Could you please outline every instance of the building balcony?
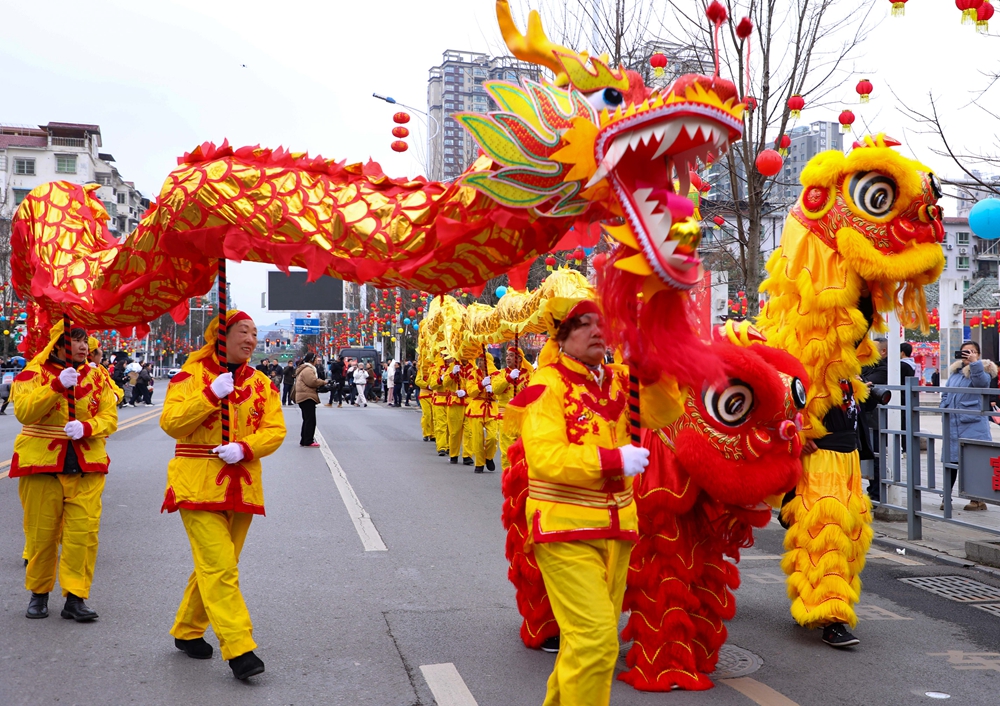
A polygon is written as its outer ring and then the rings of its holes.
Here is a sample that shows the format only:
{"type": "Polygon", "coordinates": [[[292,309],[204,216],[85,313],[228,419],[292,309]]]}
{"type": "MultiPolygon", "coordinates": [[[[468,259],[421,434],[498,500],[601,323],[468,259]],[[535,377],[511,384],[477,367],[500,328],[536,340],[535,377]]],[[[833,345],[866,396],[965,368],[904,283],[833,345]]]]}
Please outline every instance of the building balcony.
{"type": "Polygon", "coordinates": [[[990,241],[983,241],[978,247],[979,252],[976,256],[976,259],[981,260],[1000,261],[1000,240],[992,240],[990,241]]]}
{"type": "Polygon", "coordinates": [[[58,137],[51,137],[51,145],[55,147],[69,147],[85,149],[87,146],[86,142],[87,142],[86,138],[80,138],[58,137]]]}

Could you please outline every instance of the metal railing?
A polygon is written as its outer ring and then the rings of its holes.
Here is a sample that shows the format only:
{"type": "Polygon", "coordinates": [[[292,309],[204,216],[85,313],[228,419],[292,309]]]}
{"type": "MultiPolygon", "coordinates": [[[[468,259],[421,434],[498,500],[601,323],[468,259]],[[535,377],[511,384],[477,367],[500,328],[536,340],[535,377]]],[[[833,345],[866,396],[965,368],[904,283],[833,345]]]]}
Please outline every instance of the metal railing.
{"type": "Polygon", "coordinates": [[[990,403],[1000,396],[998,389],[967,387],[956,388],[919,386],[916,377],[906,379],[906,385],[880,385],[879,388],[893,391],[893,398],[902,397],[902,404],[878,405],[879,433],[876,452],[879,457],[879,502],[872,501],[874,506],[905,512],[907,517],[908,539],[922,540],[922,522],[925,518],[999,535],[1000,528],[952,518],[953,486],[960,472],[977,473],[979,469],[960,469],[960,459],[951,459],[951,415],[988,416],[1000,414],[990,408],[990,403]],[[920,405],[921,393],[949,393],[980,396],[980,410],[926,407],[920,405]],[[923,493],[941,494],[943,507],[941,514],[923,509],[922,498],[923,493]],[[921,430],[922,415],[940,416],[941,434],[921,430]],[[904,429],[888,428],[888,410],[901,410],[904,429]],[[905,505],[891,504],[889,489],[894,487],[905,489],[905,505]],[[921,449],[921,439],[926,441],[926,450],[921,449]],[[938,444],[940,444],[940,464],[938,464],[938,444]],[[906,450],[904,459],[903,442],[904,438],[906,450]],[[939,469],[942,483],[938,484],[939,469]]]}
{"type": "Polygon", "coordinates": [[[86,148],[86,138],[51,137],[51,146],[86,148]]]}

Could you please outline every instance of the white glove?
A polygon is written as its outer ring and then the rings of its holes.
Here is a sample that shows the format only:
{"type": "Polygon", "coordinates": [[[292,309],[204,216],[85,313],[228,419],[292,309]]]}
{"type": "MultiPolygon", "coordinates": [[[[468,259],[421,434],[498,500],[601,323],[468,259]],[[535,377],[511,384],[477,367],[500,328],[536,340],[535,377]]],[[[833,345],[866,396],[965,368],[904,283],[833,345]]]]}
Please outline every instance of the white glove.
{"type": "Polygon", "coordinates": [[[493,391],[492,385],[485,385],[485,390],[492,395],[493,391]]]}
{"type": "Polygon", "coordinates": [[[211,386],[212,391],[219,399],[223,399],[234,390],[234,382],[232,373],[228,373],[221,374],[212,381],[211,386]]]}
{"type": "Polygon", "coordinates": [[[461,365],[459,364],[455,364],[452,369],[452,373],[453,375],[457,375],[460,373],[461,369],[461,365]]]}
{"type": "Polygon", "coordinates": [[[460,398],[464,398],[467,394],[465,390],[458,390],[456,394],[460,398]]]}
{"type": "Polygon", "coordinates": [[[520,374],[520,369],[515,369],[510,372],[510,378],[517,380],[520,374]]]}
{"type": "Polygon", "coordinates": [[[78,440],[84,436],[84,428],[83,423],[77,420],[73,420],[68,422],[64,427],[64,432],[71,440],[78,440]]]}
{"type": "Polygon", "coordinates": [[[482,386],[487,387],[491,385],[491,376],[487,376],[483,378],[481,382],[482,386]]]}
{"type": "Polygon", "coordinates": [[[648,449],[629,444],[619,447],[623,460],[623,469],[624,475],[631,477],[636,475],[641,472],[648,466],[650,453],[648,449]]]}
{"type": "Polygon", "coordinates": [[[79,374],[74,367],[67,367],[60,371],[59,378],[60,383],[67,389],[74,387],[79,382],[79,374]]]}
{"type": "Polygon", "coordinates": [[[212,452],[218,454],[218,457],[227,464],[236,464],[244,458],[244,451],[242,445],[237,443],[228,443],[230,444],[221,445],[212,449],[212,452]]]}

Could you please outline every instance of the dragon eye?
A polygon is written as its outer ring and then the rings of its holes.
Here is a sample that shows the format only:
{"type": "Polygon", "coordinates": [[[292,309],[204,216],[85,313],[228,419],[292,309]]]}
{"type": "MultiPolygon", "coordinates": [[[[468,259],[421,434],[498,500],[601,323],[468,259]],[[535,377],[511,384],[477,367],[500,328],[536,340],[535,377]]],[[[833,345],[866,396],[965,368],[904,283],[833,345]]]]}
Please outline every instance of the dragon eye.
{"type": "Polygon", "coordinates": [[[943,193],[939,180],[933,173],[929,173],[929,181],[931,190],[935,199],[942,199],[943,193]]]}
{"type": "Polygon", "coordinates": [[[790,387],[793,403],[797,409],[803,409],[806,405],[807,397],[805,387],[802,381],[797,378],[793,378],[790,387]]]}
{"type": "Polygon", "coordinates": [[[624,102],[624,97],[621,92],[613,88],[606,88],[606,89],[595,91],[587,96],[587,100],[595,110],[599,112],[605,109],[612,111],[624,102]]]}
{"type": "Polygon", "coordinates": [[[749,416],[753,407],[754,396],[752,388],[745,382],[735,379],[731,379],[727,387],[720,389],[710,389],[704,393],[704,406],[713,419],[727,426],[734,427],[741,425],[749,416]]]}
{"type": "Polygon", "coordinates": [[[896,201],[897,185],[891,177],[878,172],[865,172],[856,174],[851,178],[849,188],[851,197],[857,207],[868,215],[874,217],[881,217],[889,213],[896,201]]]}

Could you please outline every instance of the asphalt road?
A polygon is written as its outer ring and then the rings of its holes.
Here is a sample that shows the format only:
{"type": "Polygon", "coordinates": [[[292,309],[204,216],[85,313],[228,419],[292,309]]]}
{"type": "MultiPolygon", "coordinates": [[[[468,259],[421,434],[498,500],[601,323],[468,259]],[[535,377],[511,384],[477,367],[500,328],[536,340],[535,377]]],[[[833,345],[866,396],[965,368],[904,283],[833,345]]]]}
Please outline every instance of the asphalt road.
{"type": "MultiPolygon", "coordinates": [[[[525,649],[518,638],[519,619],[505,569],[499,473],[474,475],[468,467],[450,465],[422,441],[415,410],[370,408],[318,408],[319,427],[330,451],[298,447],[299,411],[288,409],[290,433],[285,445],[265,463],[266,518],[254,519],[241,561],[241,586],[249,606],[266,672],[247,683],[236,682],[223,660],[195,661],[176,651],[168,632],[191,566],[190,551],[178,515],[158,514],[172,443],[156,424],[159,409],[123,409],[119,431],[109,443],[112,465],[105,492],[100,551],[90,605],[101,614],[94,624],[77,624],[58,618],[62,598],[52,595],[53,616],[36,622],[23,618],[29,594],[23,589],[21,514],[15,480],[0,477],[0,704],[341,704],[383,706],[541,704],[554,656],[525,649]]],[[[775,523],[757,533],[757,545],[745,554],[737,616],[730,624],[730,642],[757,671],[699,693],[642,694],[616,681],[612,704],[823,706],[834,704],[915,704],[937,702],[927,692],[949,694],[948,704],[1000,704],[1000,616],[941,597],[898,580],[907,577],[964,576],[1000,589],[993,576],[920,558],[876,551],[864,572],[859,647],[849,652],[834,651],[791,620],[778,558],[782,532],[775,523]]],[[[9,459],[18,424],[11,414],[0,418],[0,460],[9,459]]]]}

